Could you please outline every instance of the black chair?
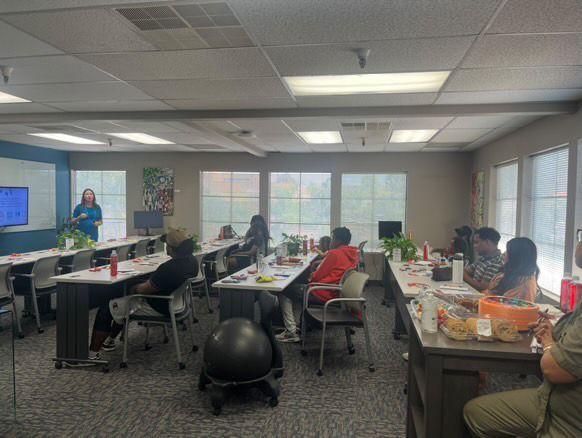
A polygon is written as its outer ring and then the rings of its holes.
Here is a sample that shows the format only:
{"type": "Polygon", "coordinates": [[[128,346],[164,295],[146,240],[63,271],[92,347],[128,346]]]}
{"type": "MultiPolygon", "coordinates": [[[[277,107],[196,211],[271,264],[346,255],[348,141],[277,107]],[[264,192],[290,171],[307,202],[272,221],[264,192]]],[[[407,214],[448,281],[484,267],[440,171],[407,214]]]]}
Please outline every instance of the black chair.
{"type": "Polygon", "coordinates": [[[11,305],[17,326],[18,334],[20,338],[24,337],[22,330],[19,316],[17,311],[13,286],[13,281],[14,277],[11,276],[12,263],[4,263],[0,265],[0,307],[11,305]]]}

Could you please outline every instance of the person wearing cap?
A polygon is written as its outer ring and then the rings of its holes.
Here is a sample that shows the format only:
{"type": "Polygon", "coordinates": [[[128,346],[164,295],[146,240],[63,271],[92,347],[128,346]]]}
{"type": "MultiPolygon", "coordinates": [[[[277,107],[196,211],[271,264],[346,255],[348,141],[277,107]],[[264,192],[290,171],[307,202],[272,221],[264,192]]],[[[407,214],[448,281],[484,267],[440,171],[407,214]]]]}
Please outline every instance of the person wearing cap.
{"type": "MultiPolygon", "coordinates": [[[[578,304],[574,311],[564,315],[554,326],[547,317],[532,325],[536,337],[542,346],[540,365],[544,380],[540,387],[501,392],[478,397],[468,402],[464,408],[464,419],[473,436],[480,437],[580,437],[582,429],[582,417],[579,412],[582,401],[582,305],[578,304]]],[[[578,242],[575,259],[577,265],[582,269],[582,242],[578,242]]]]}
{"type": "MultiPolygon", "coordinates": [[[[169,295],[187,280],[194,277],[198,274],[198,263],[193,255],[194,243],[191,237],[187,235],[185,231],[180,229],[171,229],[161,237],[162,241],[166,243],[167,252],[171,259],[160,265],[147,281],[132,285],[128,294],[161,295],[169,295]]],[[[99,308],[94,323],[89,355],[89,359],[100,359],[100,349],[112,352],[115,348],[115,339],[122,329],[125,316],[129,302],[129,296],[114,299],[99,308]]],[[[140,315],[151,316],[169,315],[170,310],[166,301],[151,299],[145,299],[138,303],[133,299],[131,312],[139,312],[140,315]]]]}

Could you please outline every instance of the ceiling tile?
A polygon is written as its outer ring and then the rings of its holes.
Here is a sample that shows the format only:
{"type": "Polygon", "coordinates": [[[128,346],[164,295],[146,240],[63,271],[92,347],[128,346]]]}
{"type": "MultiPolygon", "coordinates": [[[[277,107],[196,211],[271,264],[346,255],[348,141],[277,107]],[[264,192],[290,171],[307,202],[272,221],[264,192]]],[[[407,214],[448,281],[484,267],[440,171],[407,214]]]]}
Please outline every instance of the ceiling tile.
{"type": "Polygon", "coordinates": [[[67,102],[46,102],[47,104],[66,111],[147,111],[172,110],[172,107],[162,102],[155,100],[123,101],[110,100],[112,101],[89,101],[67,102]]]}
{"type": "Polygon", "coordinates": [[[535,33],[558,32],[575,31],[579,32],[582,31],[582,6],[580,0],[561,0],[557,1],[539,0],[509,0],[488,31],[488,33],[521,33],[528,32],[535,33]]]}
{"type": "Polygon", "coordinates": [[[72,56],[44,56],[42,57],[19,58],[13,59],[0,59],[0,64],[10,65],[14,70],[9,82],[12,85],[31,84],[54,83],[87,82],[108,81],[115,80],[111,76],[91,65],[72,56]]]}
{"type": "Polygon", "coordinates": [[[267,134],[281,134],[294,137],[294,135],[281,120],[277,119],[232,119],[228,121],[231,122],[233,129],[229,129],[229,131],[236,131],[237,129],[235,125],[239,127],[243,130],[249,130],[261,137],[267,134]]]}
{"type": "MultiPolygon", "coordinates": [[[[42,113],[59,112],[59,110],[43,105],[36,103],[14,103],[10,104],[0,104],[0,114],[7,114],[30,113],[42,113]]],[[[0,129],[3,127],[0,125],[0,129]]]]}
{"type": "Polygon", "coordinates": [[[487,35],[477,43],[463,63],[463,67],[522,67],[536,66],[582,65],[582,34],[563,34],[559,35],[487,35]]]}
{"type": "Polygon", "coordinates": [[[465,0],[391,0],[362,0],[358,1],[340,0],[331,0],[316,2],[309,0],[230,0],[231,5],[247,29],[263,45],[311,44],[318,43],[364,41],[439,36],[473,35],[479,33],[492,15],[499,2],[498,0],[481,0],[478,7],[465,0]]]}
{"type": "Polygon", "coordinates": [[[361,153],[384,152],[385,148],[385,144],[367,144],[364,146],[362,146],[361,143],[354,144],[352,143],[347,145],[348,151],[354,153],[361,153]]]}
{"type": "Polygon", "coordinates": [[[47,84],[41,85],[10,85],[3,87],[6,92],[29,100],[40,102],[54,102],[116,100],[147,100],[152,98],[131,86],[120,82],[98,82],[96,83],[47,84]]]}
{"type": "Polygon", "coordinates": [[[459,129],[482,128],[486,128],[491,129],[500,127],[510,122],[517,116],[509,114],[503,114],[505,115],[485,116],[477,116],[457,117],[452,123],[447,126],[447,129],[459,129]]]}
{"type": "Polygon", "coordinates": [[[438,133],[436,136],[431,139],[431,143],[464,143],[474,141],[491,131],[488,129],[449,129],[447,128],[438,133]]]}
{"type": "Polygon", "coordinates": [[[314,145],[310,145],[313,152],[325,153],[329,153],[333,152],[337,153],[346,152],[348,151],[347,145],[340,144],[336,144],[322,145],[312,144],[314,145]]]}
{"type": "Polygon", "coordinates": [[[386,145],[384,149],[387,152],[419,152],[425,147],[426,143],[392,143],[386,145]]]}
{"type": "Polygon", "coordinates": [[[574,100],[582,99],[582,89],[556,89],[552,90],[521,90],[470,92],[454,92],[442,93],[435,104],[477,104],[500,103],[534,102],[549,101],[574,100]]]}
{"type": "Polygon", "coordinates": [[[199,99],[169,100],[164,101],[176,109],[187,110],[208,110],[231,109],[265,109],[288,108],[293,108],[297,106],[291,98],[281,98],[263,99],[247,99],[235,100],[225,99],[221,100],[199,99]]]}
{"type": "Polygon", "coordinates": [[[37,12],[4,16],[3,19],[32,35],[70,53],[122,52],[155,50],[154,46],[144,40],[119,18],[109,11],[104,9],[77,9],[54,12],[37,12]]]}
{"type": "Polygon", "coordinates": [[[393,40],[377,41],[363,44],[319,45],[312,45],[289,47],[272,47],[265,50],[282,76],[304,75],[348,74],[401,72],[441,70],[448,70],[456,67],[473,41],[475,37],[459,37],[455,38],[420,39],[412,40],[393,40]],[[360,68],[355,52],[358,47],[364,47],[371,50],[365,69],[360,68]]]}
{"type": "Polygon", "coordinates": [[[560,67],[497,69],[459,70],[446,86],[445,91],[475,91],[498,90],[548,89],[557,88],[582,88],[582,66],[570,66],[566,67],[560,67]]]}
{"type": "Polygon", "coordinates": [[[409,117],[407,118],[395,118],[391,119],[392,125],[392,129],[439,129],[445,127],[454,117],[409,117]]]}
{"type": "Polygon", "coordinates": [[[296,132],[315,131],[337,131],[341,129],[340,124],[338,120],[329,119],[321,118],[297,118],[293,119],[285,119],[284,121],[292,130],[296,132]]]}
{"type": "Polygon", "coordinates": [[[0,22],[0,56],[8,58],[11,57],[34,56],[42,55],[59,54],[63,53],[63,52],[27,34],[4,22],[0,22]]]}
{"type": "Polygon", "coordinates": [[[404,94],[358,95],[332,96],[300,96],[296,98],[299,107],[339,107],[344,106],[348,107],[377,106],[421,105],[432,104],[437,96],[437,93],[408,93],[404,94]]]}
{"type": "Polygon", "coordinates": [[[226,99],[233,100],[263,98],[284,98],[290,96],[278,78],[251,78],[249,79],[234,79],[212,80],[208,79],[188,80],[148,81],[133,81],[132,84],[154,97],[165,100],[170,99],[202,99],[215,100],[226,99]]]}
{"type": "Polygon", "coordinates": [[[274,71],[259,50],[255,48],[239,48],[235,49],[219,49],[161,52],[117,54],[109,55],[80,55],[81,58],[123,80],[191,79],[196,78],[210,78],[214,79],[229,78],[240,78],[274,76],[274,71]]]}
{"type": "Polygon", "coordinates": [[[516,127],[511,127],[507,128],[502,128],[491,131],[490,133],[480,138],[476,141],[468,145],[463,148],[465,150],[473,150],[477,148],[490,143],[498,139],[503,137],[516,130],[516,127]]]}

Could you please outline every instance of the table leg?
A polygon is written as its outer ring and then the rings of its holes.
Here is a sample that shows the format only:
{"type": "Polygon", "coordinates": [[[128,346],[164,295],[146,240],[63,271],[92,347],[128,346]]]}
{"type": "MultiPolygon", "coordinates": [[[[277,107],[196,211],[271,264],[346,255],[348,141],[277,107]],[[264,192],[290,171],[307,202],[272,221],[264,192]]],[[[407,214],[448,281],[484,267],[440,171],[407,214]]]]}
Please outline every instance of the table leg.
{"type": "Polygon", "coordinates": [[[255,316],[255,297],[256,291],[252,290],[241,290],[220,288],[219,292],[220,314],[219,319],[221,322],[230,318],[241,317],[254,320],[255,316]]]}

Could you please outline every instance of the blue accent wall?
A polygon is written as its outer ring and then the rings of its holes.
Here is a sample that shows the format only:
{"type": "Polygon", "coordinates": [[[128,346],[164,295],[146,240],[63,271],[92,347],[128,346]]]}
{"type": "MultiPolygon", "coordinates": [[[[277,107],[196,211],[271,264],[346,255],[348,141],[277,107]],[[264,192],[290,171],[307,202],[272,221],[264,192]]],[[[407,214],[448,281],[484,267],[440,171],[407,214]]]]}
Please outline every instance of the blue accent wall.
{"type": "MultiPolygon", "coordinates": [[[[56,219],[57,229],[70,212],[70,178],[69,153],[61,151],[15,143],[7,142],[0,140],[0,157],[50,163],[54,163],[56,170],[56,219]]],[[[56,229],[51,230],[44,230],[10,233],[0,233],[0,255],[44,249],[54,247],[56,243],[56,229]]]]}

